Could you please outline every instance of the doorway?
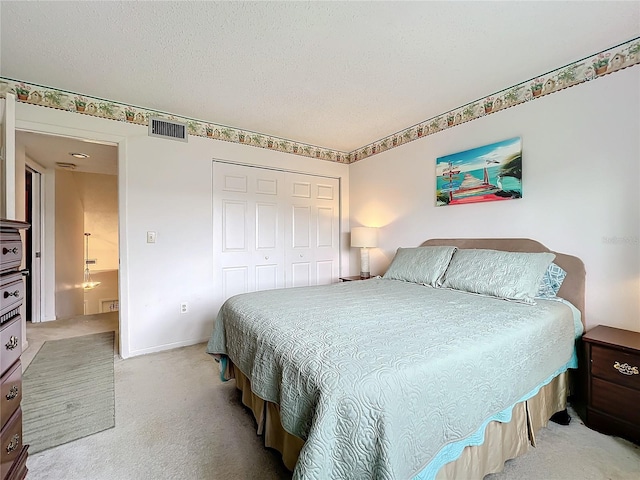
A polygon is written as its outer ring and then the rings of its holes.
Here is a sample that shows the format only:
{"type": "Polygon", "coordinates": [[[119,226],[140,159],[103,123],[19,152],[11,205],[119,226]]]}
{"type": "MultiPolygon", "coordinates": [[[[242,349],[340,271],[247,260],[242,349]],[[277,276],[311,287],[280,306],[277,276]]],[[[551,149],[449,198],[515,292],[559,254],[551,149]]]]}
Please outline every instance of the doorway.
{"type": "Polygon", "coordinates": [[[26,261],[32,274],[27,279],[27,338],[30,348],[34,340],[39,344],[37,331],[45,330],[48,338],[64,338],[106,329],[119,331],[119,310],[118,173],[118,149],[117,145],[83,139],[16,130],[17,164],[24,162],[25,218],[32,226],[25,239],[26,261]],[[97,287],[91,289],[82,288],[86,268],[97,287]],[[85,248],[85,233],[91,233],[90,251],[85,248]]]}

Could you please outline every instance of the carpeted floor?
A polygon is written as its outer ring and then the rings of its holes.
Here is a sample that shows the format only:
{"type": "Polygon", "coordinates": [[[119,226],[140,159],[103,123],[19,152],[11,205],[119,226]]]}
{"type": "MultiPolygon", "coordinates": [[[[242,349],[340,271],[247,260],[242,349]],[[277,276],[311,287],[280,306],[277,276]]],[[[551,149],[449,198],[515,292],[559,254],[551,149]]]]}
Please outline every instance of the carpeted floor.
{"type": "MultiPolygon", "coordinates": [[[[291,475],[282,465],[278,454],[263,447],[261,438],[256,435],[254,420],[241,403],[234,382],[220,383],[216,366],[202,344],[116,362],[116,427],[31,456],[28,460],[29,480],[166,480],[180,478],[198,480],[290,479],[291,475]]],[[[504,472],[486,478],[493,480],[544,480],[549,479],[636,480],[640,471],[640,449],[629,442],[588,430],[575,416],[570,426],[564,427],[552,424],[538,434],[539,444],[525,455],[507,463],[504,472]]]]}
{"type": "Polygon", "coordinates": [[[114,332],[110,331],[66,339],[54,340],[45,342],[23,375],[23,397],[22,402],[24,443],[30,445],[30,453],[36,453],[113,427],[115,418],[114,409],[114,332]]]}

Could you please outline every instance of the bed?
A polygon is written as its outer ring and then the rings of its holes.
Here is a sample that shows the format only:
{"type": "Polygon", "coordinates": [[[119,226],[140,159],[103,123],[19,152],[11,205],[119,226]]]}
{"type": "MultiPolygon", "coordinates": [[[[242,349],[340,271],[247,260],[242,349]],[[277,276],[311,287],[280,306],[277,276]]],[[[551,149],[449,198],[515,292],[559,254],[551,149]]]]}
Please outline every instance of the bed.
{"type": "Polygon", "coordinates": [[[384,278],[314,287],[265,291],[231,297],[221,309],[206,351],[220,361],[223,379],[235,378],[245,404],[252,410],[267,446],[278,449],[295,479],[368,478],[385,479],[482,478],[485,474],[501,470],[504,461],[524,453],[535,440],[535,433],[556,412],[565,409],[568,389],[567,369],[576,368],[575,341],[582,331],[585,271],[578,258],[554,252],[529,239],[429,239],[418,249],[399,249],[384,278]],[[536,299],[531,286],[548,274],[552,266],[560,267],[566,276],[552,296],[536,299]]]}

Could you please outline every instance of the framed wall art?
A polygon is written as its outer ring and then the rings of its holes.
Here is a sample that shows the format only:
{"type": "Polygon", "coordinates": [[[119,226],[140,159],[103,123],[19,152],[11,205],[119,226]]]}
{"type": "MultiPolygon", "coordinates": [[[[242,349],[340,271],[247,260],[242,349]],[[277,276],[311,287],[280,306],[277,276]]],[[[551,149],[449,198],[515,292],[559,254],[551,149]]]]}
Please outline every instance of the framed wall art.
{"type": "Polygon", "coordinates": [[[436,206],[461,204],[516,199],[522,197],[522,155],[521,138],[517,137],[484,146],[436,158],[436,206]]]}

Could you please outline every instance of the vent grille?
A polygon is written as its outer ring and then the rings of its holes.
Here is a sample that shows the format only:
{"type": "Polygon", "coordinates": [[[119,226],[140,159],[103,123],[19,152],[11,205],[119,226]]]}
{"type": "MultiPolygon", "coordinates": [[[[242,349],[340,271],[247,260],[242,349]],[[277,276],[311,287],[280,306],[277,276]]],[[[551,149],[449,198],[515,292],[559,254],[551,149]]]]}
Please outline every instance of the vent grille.
{"type": "Polygon", "coordinates": [[[60,162],[56,162],[56,165],[58,168],[70,170],[75,170],[77,167],[77,165],[72,163],[60,162]]]}
{"type": "Polygon", "coordinates": [[[159,118],[149,117],[149,130],[148,132],[149,136],[172,139],[184,142],[188,142],[186,124],[178,122],[169,121],[159,118]]]}

